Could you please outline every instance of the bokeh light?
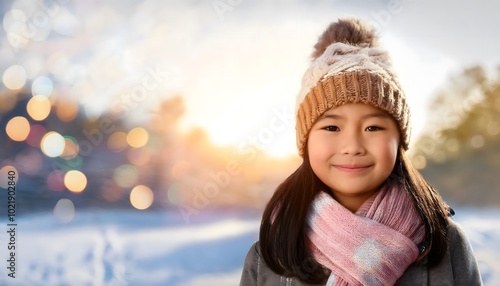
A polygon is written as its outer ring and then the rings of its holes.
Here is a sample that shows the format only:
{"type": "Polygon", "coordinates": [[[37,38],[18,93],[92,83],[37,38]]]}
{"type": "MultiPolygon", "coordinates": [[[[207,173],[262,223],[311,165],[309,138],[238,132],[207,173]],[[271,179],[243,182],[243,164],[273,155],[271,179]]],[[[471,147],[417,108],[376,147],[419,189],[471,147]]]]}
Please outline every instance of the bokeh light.
{"type": "Polygon", "coordinates": [[[43,137],[47,132],[44,126],[43,126],[39,124],[35,124],[31,126],[29,134],[27,138],[26,137],[26,141],[30,146],[35,147],[40,147],[41,140],[43,137]]]}
{"type": "Polygon", "coordinates": [[[52,94],[53,88],[53,83],[51,79],[47,77],[43,76],[42,76],[35,79],[32,84],[32,94],[33,96],[40,95],[47,97],[48,97],[52,94]]]}
{"type": "Polygon", "coordinates": [[[473,148],[480,148],[484,146],[485,142],[484,137],[481,135],[475,135],[470,139],[470,143],[473,148]]]}
{"type": "Polygon", "coordinates": [[[56,114],[61,121],[66,122],[72,121],[78,114],[78,107],[76,103],[71,101],[65,100],[60,100],[57,102],[56,109],[56,114]]]}
{"type": "Polygon", "coordinates": [[[148,133],[144,128],[140,127],[136,127],[128,132],[127,137],[127,142],[131,147],[136,148],[142,147],[146,145],[148,141],[149,137],[148,133]]]}
{"type": "Polygon", "coordinates": [[[72,170],[67,172],[64,176],[64,184],[69,191],[73,192],[78,193],[82,192],[85,188],[87,184],[87,179],[85,175],[81,172],[77,170],[72,170]]]}
{"type": "Polygon", "coordinates": [[[132,186],[137,183],[138,177],[138,171],[136,167],[128,164],[125,164],[120,166],[116,168],[113,175],[113,179],[117,185],[124,188],[128,188],[132,186]]]}
{"type": "Polygon", "coordinates": [[[51,108],[51,104],[48,98],[42,95],[37,95],[33,97],[29,100],[29,101],[26,108],[28,113],[34,120],[39,121],[44,120],[50,114],[51,108]]]}
{"type": "Polygon", "coordinates": [[[130,194],[130,201],[133,207],[137,209],[142,210],[149,208],[152,204],[154,200],[154,195],[151,189],[148,187],[144,185],[138,185],[133,188],[130,194]]]}
{"type": "Polygon", "coordinates": [[[79,147],[77,141],[74,137],[70,136],[64,136],[65,145],[62,153],[60,157],[67,160],[73,159],[78,155],[79,151],[79,147]]]}
{"type": "Polygon", "coordinates": [[[4,71],[4,72],[2,76],[2,80],[4,84],[8,89],[12,90],[16,90],[20,89],[25,85],[26,81],[26,71],[23,66],[18,65],[14,65],[9,67],[4,71]]]}
{"type": "Polygon", "coordinates": [[[0,187],[6,189],[8,188],[9,184],[9,182],[13,181],[13,182],[17,183],[19,175],[18,171],[14,166],[10,165],[6,165],[0,168],[0,187]]]}
{"type": "Polygon", "coordinates": [[[117,131],[110,135],[108,139],[107,144],[109,149],[114,152],[118,152],[121,151],[127,147],[127,135],[126,133],[121,131],[117,131]]]}
{"type": "Polygon", "coordinates": [[[419,155],[414,156],[412,159],[412,163],[415,168],[420,170],[425,168],[427,164],[427,160],[425,157],[425,156],[419,154],[419,155]]]}
{"type": "Polygon", "coordinates": [[[64,172],[62,171],[57,170],[55,171],[50,172],[47,178],[47,186],[50,190],[55,191],[63,191],[65,187],[64,182],[64,172]]]}
{"type": "Polygon", "coordinates": [[[65,140],[63,136],[56,132],[52,131],[51,131],[47,133],[43,136],[43,137],[40,144],[41,149],[44,154],[49,157],[55,157],[59,156],[63,153],[65,146],[65,140]]]}
{"type": "Polygon", "coordinates": [[[28,136],[30,132],[30,125],[28,120],[24,117],[20,116],[17,116],[8,121],[6,125],[6,132],[9,137],[10,138],[15,141],[24,141],[28,136]]]}
{"type": "Polygon", "coordinates": [[[56,219],[65,224],[69,223],[74,219],[75,215],[75,208],[73,203],[71,200],[63,198],[58,201],[55,206],[53,212],[56,219]]]}

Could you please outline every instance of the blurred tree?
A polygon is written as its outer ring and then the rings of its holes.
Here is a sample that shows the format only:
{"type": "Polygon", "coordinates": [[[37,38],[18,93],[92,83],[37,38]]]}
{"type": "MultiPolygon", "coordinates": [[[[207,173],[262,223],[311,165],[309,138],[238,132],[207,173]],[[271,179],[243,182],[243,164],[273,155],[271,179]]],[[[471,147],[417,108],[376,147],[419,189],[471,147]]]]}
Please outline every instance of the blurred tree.
{"type": "Polygon", "coordinates": [[[435,127],[417,141],[413,158],[417,167],[423,168],[422,173],[444,196],[456,202],[465,204],[470,203],[484,205],[500,205],[500,179],[496,174],[500,168],[500,94],[500,79],[498,75],[489,76],[482,67],[476,66],[465,70],[457,76],[453,77],[432,103],[429,125],[435,127]]]}

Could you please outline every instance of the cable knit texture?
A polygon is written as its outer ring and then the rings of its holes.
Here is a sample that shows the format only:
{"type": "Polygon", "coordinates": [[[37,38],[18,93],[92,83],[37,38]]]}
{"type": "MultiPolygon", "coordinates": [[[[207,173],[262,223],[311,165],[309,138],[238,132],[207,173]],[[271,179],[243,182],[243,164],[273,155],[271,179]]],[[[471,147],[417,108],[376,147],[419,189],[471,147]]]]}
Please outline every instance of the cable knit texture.
{"type": "Polygon", "coordinates": [[[332,271],[328,281],[326,285],[393,285],[409,266],[420,257],[418,245],[423,242],[425,235],[425,227],[406,191],[402,189],[385,187],[366,201],[356,213],[352,213],[323,191],[318,194],[311,206],[308,217],[308,239],[312,254],[319,263],[332,271]]]}
{"type": "Polygon", "coordinates": [[[357,103],[370,104],[386,111],[393,116],[398,124],[401,136],[401,143],[405,150],[408,149],[410,137],[410,112],[404,94],[392,65],[388,52],[376,46],[376,36],[373,28],[358,20],[349,18],[340,20],[329,27],[324,33],[315,47],[328,45],[320,55],[322,49],[315,51],[319,56],[314,59],[302,78],[301,88],[296,101],[296,131],[299,154],[303,155],[305,143],[307,139],[308,133],[318,118],[329,109],[348,103],[357,103]]]}

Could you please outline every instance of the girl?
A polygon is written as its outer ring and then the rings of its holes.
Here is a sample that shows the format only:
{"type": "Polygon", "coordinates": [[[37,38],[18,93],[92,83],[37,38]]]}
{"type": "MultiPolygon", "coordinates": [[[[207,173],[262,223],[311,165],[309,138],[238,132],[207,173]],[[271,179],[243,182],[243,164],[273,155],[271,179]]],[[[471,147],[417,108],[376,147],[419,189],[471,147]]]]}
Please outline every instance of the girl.
{"type": "Polygon", "coordinates": [[[303,164],[279,186],[264,210],[260,231],[260,240],[251,247],[246,257],[240,285],[482,285],[476,262],[466,237],[456,222],[448,218],[453,214],[438,194],[410,163],[404,152],[408,149],[410,133],[410,113],[403,91],[391,66],[388,54],[377,46],[377,38],[373,28],[356,19],[346,18],[331,24],[316,43],[311,66],[305,73],[297,100],[296,130],[299,153],[303,158],[303,164]]]}

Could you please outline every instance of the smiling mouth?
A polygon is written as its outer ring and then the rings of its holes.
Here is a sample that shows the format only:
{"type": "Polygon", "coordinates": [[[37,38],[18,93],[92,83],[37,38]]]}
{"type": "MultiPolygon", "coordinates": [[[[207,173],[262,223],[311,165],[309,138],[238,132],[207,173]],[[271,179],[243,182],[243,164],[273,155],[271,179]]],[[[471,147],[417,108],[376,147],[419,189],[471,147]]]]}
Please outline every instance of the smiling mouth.
{"type": "Polygon", "coordinates": [[[370,165],[332,165],[339,170],[346,172],[353,173],[361,172],[366,170],[370,168],[372,166],[370,165]]]}

